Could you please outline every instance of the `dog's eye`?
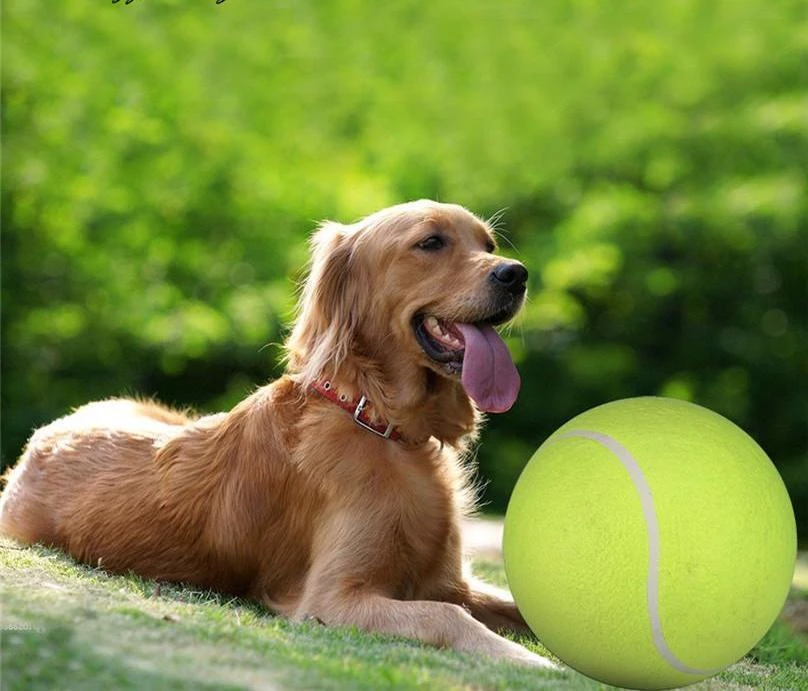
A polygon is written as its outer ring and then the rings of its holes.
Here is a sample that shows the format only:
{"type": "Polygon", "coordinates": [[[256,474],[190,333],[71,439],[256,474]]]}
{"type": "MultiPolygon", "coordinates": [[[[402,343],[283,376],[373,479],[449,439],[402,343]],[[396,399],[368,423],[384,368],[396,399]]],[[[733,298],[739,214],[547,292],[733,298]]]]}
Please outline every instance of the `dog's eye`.
{"type": "Polygon", "coordinates": [[[489,253],[494,253],[496,249],[496,245],[495,244],[492,240],[488,240],[486,244],[486,251],[489,253]]]}
{"type": "Polygon", "coordinates": [[[418,243],[417,247],[422,250],[429,251],[436,251],[445,247],[446,243],[443,237],[436,235],[432,235],[418,243]]]}

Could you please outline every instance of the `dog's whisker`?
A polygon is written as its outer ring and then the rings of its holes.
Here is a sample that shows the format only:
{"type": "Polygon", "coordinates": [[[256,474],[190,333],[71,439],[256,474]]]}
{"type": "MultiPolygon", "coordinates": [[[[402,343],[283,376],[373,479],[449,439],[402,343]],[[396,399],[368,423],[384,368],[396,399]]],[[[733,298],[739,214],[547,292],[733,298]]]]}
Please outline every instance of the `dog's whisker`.
{"type": "Polygon", "coordinates": [[[509,209],[509,207],[502,207],[502,208],[494,212],[490,217],[486,219],[486,224],[490,227],[496,232],[500,231],[501,229],[500,223],[509,209]]]}
{"type": "Polygon", "coordinates": [[[520,252],[516,246],[506,234],[502,231],[494,229],[494,232],[496,237],[504,244],[508,245],[516,256],[520,256],[520,252]]]}

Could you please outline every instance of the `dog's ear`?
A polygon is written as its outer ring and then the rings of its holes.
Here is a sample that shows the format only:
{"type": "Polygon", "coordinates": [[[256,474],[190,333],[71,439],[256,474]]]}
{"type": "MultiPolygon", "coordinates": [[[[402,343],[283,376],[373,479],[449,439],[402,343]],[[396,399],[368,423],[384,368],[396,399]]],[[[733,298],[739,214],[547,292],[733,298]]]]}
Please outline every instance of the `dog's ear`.
{"type": "Polygon", "coordinates": [[[324,222],[312,238],[310,269],[300,297],[295,325],[286,343],[288,370],[300,374],[304,386],[319,377],[333,377],[349,353],[358,331],[368,293],[368,286],[361,286],[361,268],[355,254],[356,228],[332,222],[324,222]]]}

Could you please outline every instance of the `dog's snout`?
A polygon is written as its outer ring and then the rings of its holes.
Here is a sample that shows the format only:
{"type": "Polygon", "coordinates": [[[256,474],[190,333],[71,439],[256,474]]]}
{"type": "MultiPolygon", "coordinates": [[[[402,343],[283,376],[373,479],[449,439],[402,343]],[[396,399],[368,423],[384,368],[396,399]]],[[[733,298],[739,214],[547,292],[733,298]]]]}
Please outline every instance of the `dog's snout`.
{"type": "Polygon", "coordinates": [[[490,275],[492,281],[500,287],[513,294],[520,294],[525,292],[528,272],[524,265],[518,262],[502,262],[494,269],[490,275]]]}

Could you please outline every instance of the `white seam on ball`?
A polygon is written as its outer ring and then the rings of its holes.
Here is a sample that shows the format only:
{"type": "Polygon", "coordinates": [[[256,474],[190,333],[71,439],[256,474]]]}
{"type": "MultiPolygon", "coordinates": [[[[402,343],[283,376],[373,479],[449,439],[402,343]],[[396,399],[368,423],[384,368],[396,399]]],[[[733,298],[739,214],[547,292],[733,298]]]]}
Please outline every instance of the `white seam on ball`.
{"type": "Polygon", "coordinates": [[[560,435],[557,439],[575,437],[584,438],[600,444],[612,453],[621,463],[629,475],[639,495],[647,529],[649,552],[647,587],[647,607],[652,633],[653,642],[659,653],[672,667],[681,672],[694,675],[712,675],[724,668],[705,670],[691,667],[682,662],[669,647],[663,634],[659,610],[660,537],[658,521],[651,490],[638,463],[627,449],[611,436],[599,432],[587,430],[572,430],[560,435]]]}

